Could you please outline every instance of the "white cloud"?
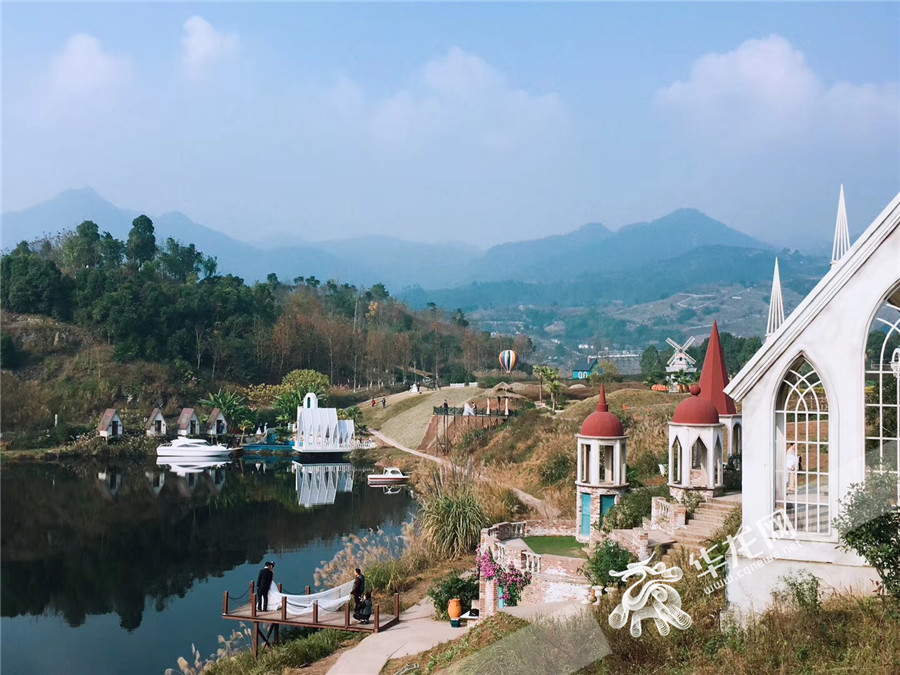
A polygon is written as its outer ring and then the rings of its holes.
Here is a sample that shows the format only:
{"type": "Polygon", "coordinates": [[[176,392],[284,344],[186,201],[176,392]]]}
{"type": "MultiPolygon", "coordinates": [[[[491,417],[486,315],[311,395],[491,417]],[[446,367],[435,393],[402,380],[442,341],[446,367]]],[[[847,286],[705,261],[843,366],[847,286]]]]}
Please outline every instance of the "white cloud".
{"type": "Polygon", "coordinates": [[[213,26],[200,16],[195,16],[188,19],[183,25],[184,33],[182,40],[182,65],[186,74],[191,77],[200,77],[217,61],[234,56],[239,51],[239,40],[236,34],[219,32],[213,26]]]}
{"type": "Polygon", "coordinates": [[[782,36],[772,35],[766,38],[748,40],[731,52],[706,54],[693,63],[688,80],[675,82],[657,93],[657,101],[665,109],[678,113],[688,126],[704,133],[726,133],[734,140],[773,140],[812,133],[839,133],[860,136],[874,136],[897,125],[900,105],[896,83],[860,85],[842,82],[827,86],[805,61],[804,55],[782,36]]]}
{"type": "Polygon", "coordinates": [[[536,95],[512,87],[501,73],[479,57],[454,46],[447,54],[424,65],[410,88],[398,92],[377,105],[372,116],[372,128],[377,138],[393,143],[423,143],[453,136],[465,143],[501,150],[514,148],[548,134],[555,135],[566,120],[562,100],[555,93],[536,95]]]}
{"type": "Polygon", "coordinates": [[[114,91],[131,80],[133,71],[130,59],[110,54],[104,51],[99,40],[91,35],[77,34],[69,38],[63,50],[52,62],[48,78],[45,102],[52,104],[66,104],[75,101],[89,101],[101,103],[109,99],[114,91]]]}

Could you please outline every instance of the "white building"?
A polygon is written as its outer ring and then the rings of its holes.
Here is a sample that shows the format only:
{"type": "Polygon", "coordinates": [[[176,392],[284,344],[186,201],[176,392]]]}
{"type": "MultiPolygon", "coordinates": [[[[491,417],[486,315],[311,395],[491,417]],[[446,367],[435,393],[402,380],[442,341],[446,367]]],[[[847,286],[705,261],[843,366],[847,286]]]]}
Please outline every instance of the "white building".
{"type": "Polygon", "coordinates": [[[313,393],[308,393],[304,398],[303,405],[297,408],[296,434],[294,444],[294,450],[301,453],[349,452],[357,447],[354,436],[355,430],[353,420],[338,420],[336,408],[318,408],[318,397],[313,393]]]}
{"type": "Polygon", "coordinates": [[[206,422],[206,435],[213,437],[217,437],[226,435],[228,431],[227,420],[219,408],[213,408],[206,422]]]}
{"type": "Polygon", "coordinates": [[[770,545],[780,550],[783,557],[751,571],[755,560],[742,554],[729,569],[728,600],[741,609],[759,610],[767,605],[780,576],[802,568],[818,576],[826,587],[871,593],[876,572],[854,553],[841,551],[833,523],[841,498],[873,472],[897,475],[900,462],[896,421],[900,412],[897,378],[900,360],[900,193],[850,248],[842,190],[831,270],[782,324],[779,310],[770,313],[769,339],[726,388],[724,392],[743,404],[743,521],[761,541],[764,552],[770,545]],[[773,513],[783,511],[798,540],[787,547],[768,523],[773,513]]]}
{"type": "Polygon", "coordinates": [[[97,431],[99,436],[107,439],[120,437],[124,434],[124,429],[122,421],[116,410],[111,408],[105,410],[98,425],[97,431]]]}
{"type": "Polygon", "coordinates": [[[145,434],[149,437],[164,437],[167,432],[167,424],[159,408],[154,408],[147,420],[145,427],[145,434]]]}
{"type": "Polygon", "coordinates": [[[198,436],[200,432],[200,425],[198,416],[193,408],[183,408],[177,421],[177,435],[181,437],[194,436],[198,436]]]}

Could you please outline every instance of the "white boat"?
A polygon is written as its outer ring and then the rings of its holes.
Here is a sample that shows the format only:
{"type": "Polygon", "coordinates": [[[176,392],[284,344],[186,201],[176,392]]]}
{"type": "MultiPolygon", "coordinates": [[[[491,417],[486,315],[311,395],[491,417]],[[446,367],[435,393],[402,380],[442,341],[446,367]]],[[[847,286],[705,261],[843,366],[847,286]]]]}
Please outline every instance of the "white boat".
{"type": "Polygon", "coordinates": [[[404,484],[409,480],[410,476],[402,473],[400,469],[396,467],[385,467],[381,474],[369,474],[367,477],[367,482],[370,487],[380,487],[404,484]]]}
{"type": "Polygon", "coordinates": [[[161,445],[157,448],[157,455],[163,457],[213,457],[226,455],[230,455],[232,450],[220,444],[212,444],[202,439],[195,439],[179,437],[168,443],[161,445]]]}

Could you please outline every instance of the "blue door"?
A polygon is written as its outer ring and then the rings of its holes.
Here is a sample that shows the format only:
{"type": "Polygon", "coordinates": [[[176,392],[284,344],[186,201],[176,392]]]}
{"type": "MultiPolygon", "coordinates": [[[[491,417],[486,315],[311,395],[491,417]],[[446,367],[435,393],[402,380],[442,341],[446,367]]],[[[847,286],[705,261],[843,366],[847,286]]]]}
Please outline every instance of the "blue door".
{"type": "Polygon", "coordinates": [[[589,537],[591,533],[591,524],[590,520],[591,508],[591,495],[588,493],[582,493],[581,506],[582,513],[581,522],[581,536],[589,537]]]}
{"type": "Polygon", "coordinates": [[[609,510],[615,503],[615,495],[602,495],[601,498],[601,523],[604,518],[606,514],[609,510]]]}

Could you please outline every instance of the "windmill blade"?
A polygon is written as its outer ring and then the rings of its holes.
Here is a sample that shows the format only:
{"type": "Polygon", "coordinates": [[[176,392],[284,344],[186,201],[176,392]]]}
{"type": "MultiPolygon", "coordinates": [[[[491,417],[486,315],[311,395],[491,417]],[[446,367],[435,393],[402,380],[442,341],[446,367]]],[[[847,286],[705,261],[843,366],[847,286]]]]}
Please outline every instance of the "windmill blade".
{"type": "Polygon", "coordinates": [[[695,337],[694,336],[690,336],[686,342],[684,344],[682,348],[684,350],[688,349],[695,341],[695,337]]]}
{"type": "Polygon", "coordinates": [[[694,365],[696,363],[696,359],[692,357],[688,354],[684,352],[683,356],[686,361],[689,362],[690,365],[694,365]]]}
{"type": "Polygon", "coordinates": [[[681,350],[681,346],[671,338],[667,338],[666,342],[672,347],[676,350],[676,352],[681,350]]]}

